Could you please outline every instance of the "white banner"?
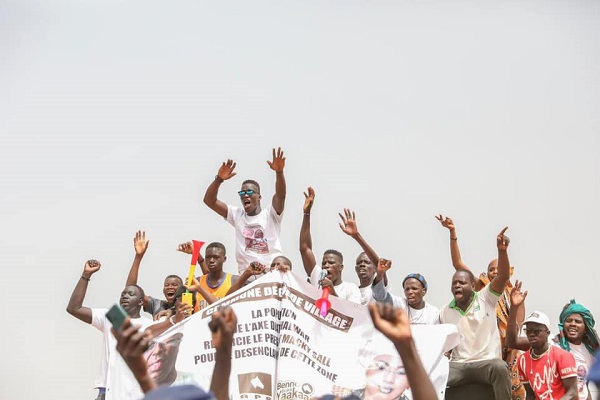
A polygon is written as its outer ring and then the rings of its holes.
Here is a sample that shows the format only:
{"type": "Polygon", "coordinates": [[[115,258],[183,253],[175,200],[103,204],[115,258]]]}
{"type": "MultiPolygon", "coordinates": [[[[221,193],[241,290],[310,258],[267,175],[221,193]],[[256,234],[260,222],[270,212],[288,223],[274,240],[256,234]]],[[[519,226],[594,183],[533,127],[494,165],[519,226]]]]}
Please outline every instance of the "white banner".
{"type": "MultiPolygon", "coordinates": [[[[321,317],[315,303],[322,292],[290,273],[273,272],[195,314],[157,338],[158,342],[146,353],[150,372],[160,384],[197,383],[208,390],[214,365],[215,350],[212,346],[211,335],[208,325],[212,313],[224,306],[231,306],[237,315],[238,325],[234,336],[232,370],[230,381],[230,392],[233,399],[309,399],[326,394],[345,395],[354,393],[367,400],[377,393],[378,398],[412,399],[401,361],[394,347],[388,339],[375,330],[366,307],[330,296],[331,308],[326,317],[321,317]]],[[[448,359],[442,354],[459,343],[455,325],[412,325],[413,335],[422,360],[442,400],[448,374],[448,359]]]]}

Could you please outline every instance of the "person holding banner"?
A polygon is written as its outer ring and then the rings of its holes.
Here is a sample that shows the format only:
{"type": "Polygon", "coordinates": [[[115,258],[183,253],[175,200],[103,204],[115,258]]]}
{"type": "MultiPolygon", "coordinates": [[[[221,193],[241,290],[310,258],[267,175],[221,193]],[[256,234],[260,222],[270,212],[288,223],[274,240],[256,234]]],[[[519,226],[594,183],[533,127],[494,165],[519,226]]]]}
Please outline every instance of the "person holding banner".
{"type": "MultiPolygon", "coordinates": [[[[87,288],[92,276],[101,269],[101,263],[95,260],[88,260],[71,296],[66,310],[69,314],[101,331],[103,335],[103,352],[99,374],[94,387],[99,390],[97,400],[105,400],[115,399],[124,400],[138,398],[139,388],[128,371],[121,358],[116,351],[116,343],[114,337],[111,333],[111,324],[106,316],[107,309],[101,308],[91,308],[83,306],[87,288]]],[[[144,297],[144,292],[142,288],[136,285],[128,285],[121,293],[119,303],[126,311],[132,324],[139,328],[145,328],[152,324],[152,320],[140,315],[144,297]]]]}
{"type": "Polygon", "coordinates": [[[270,205],[264,210],[261,206],[260,184],[253,180],[245,180],[242,184],[241,189],[238,193],[242,204],[241,208],[226,204],[217,197],[220,186],[223,182],[230,179],[236,175],[235,169],[236,163],[230,159],[222,163],[214,179],[208,187],[204,197],[204,203],[211,209],[224,218],[235,228],[236,236],[236,247],[235,251],[239,275],[253,262],[258,262],[264,265],[270,264],[273,258],[282,254],[280,239],[280,232],[286,196],[286,183],[284,175],[285,159],[281,148],[273,149],[273,156],[272,161],[267,161],[268,165],[276,173],[275,192],[270,205]]]}
{"type": "Polygon", "coordinates": [[[318,266],[312,248],[312,241],[310,229],[310,213],[314,202],[315,194],[313,187],[309,187],[307,193],[304,193],[305,199],[303,210],[304,215],[300,233],[300,251],[305,271],[310,278],[313,285],[319,287],[329,287],[331,295],[350,301],[361,304],[361,292],[356,284],[342,281],[343,257],[339,251],[330,249],[326,251],[323,255],[321,266],[318,266]],[[325,276],[322,276],[323,271],[325,276]]]}
{"type": "Polygon", "coordinates": [[[411,324],[440,324],[440,312],[438,308],[429,304],[423,300],[428,288],[428,284],[424,277],[418,273],[411,273],[404,278],[402,285],[404,289],[405,297],[396,296],[388,291],[383,284],[383,278],[385,271],[391,268],[391,260],[380,259],[377,269],[377,273],[373,282],[373,299],[378,302],[382,302],[391,304],[395,307],[401,308],[407,312],[411,324]]]}
{"type": "Polygon", "coordinates": [[[511,382],[509,373],[505,363],[501,358],[501,347],[498,327],[495,319],[489,316],[495,316],[497,304],[510,277],[510,265],[507,251],[509,243],[508,237],[504,234],[509,227],[505,227],[498,235],[496,239],[498,252],[498,275],[481,291],[475,291],[475,278],[472,272],[466,269],[460,269],[455,272],[452,278],[451,291],[454,297],[452,301],[441,310],[441,323],[450,323],[456,325],[463,340],[452,350],[448,383],[450,388],[472,383],[479,383],[492,386],[494,394],[496,400],[511,400],[511,382]]]}
{"type": "MultiPolygon", "coordinates": [[[[376,267],[379,263],[379,257],[375,251],[362,236],[358,230],[355,212],[348,209],[344,209],[344,214],[338,213],[342,221],[339,225],[343,232],[354,239],[360,245],[363,250],[358,256],[356,260],[355,271],[360,283],[359,287],[361,294],[361,304],[365,305],[373,299],[372,286],[376,271],[376,267]]],[[[390,291],[390,285],[385,271],[383,277],[386,290],[390,291]]]]}
{"type": "MultiPolygon", "coordinates": [[[[162,316],[166,310],[170,310],[174,307],[175,293],[179,287],[183,285],[181,277],[174,275],[169,275],[164,279],[163,290],[165,301],[154,297],[145,295],[144,298],[143,310],[151,314],[155,320],[162,316]]],[[[145,239],[145,231],[137,231],[133,240],[134,242],[135,257],[126,281],[126,286],[133,285],[137,285],[139,268],[150,241],[145,239]]]]}

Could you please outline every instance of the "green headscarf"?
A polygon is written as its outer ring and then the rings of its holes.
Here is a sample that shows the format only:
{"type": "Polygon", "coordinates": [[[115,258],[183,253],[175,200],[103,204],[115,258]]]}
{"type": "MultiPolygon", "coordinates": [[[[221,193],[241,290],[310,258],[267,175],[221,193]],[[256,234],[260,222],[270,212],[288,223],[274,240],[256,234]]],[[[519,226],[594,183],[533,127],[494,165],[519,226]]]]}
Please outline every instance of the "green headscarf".
{"type": "Polygon", "coordinates": [[[581,315],[584,320],[585,332],[582,341],[585,346],[593,355],[600,346],[599,339],[594,329],[595,321],[591,313],[587,308],[580,304],[576,303],[573,298],[566,307],[562,311],[559,318],[560,321],[558,325],[560,331],[558,341],[559,339],[559,346],[565,350],[570,351],[570,347],[568,342],[564,333],[564,323],[569,316],[576,313],[581,315]]]}

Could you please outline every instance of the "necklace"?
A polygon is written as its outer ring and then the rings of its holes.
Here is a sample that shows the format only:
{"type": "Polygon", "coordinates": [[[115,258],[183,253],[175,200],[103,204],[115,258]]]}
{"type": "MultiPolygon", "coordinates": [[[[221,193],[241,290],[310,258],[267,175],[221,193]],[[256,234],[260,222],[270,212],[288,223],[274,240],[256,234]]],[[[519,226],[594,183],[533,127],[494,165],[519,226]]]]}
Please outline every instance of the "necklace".
{"type": "Polygon", "coordinates": [[[542,357],[549,351],[550,347],[548,347],[543,353],[539,354],[539,355],[534,352],[533,348],[530,349],[530,353],[532,360],[538,360],[542,357]]]}

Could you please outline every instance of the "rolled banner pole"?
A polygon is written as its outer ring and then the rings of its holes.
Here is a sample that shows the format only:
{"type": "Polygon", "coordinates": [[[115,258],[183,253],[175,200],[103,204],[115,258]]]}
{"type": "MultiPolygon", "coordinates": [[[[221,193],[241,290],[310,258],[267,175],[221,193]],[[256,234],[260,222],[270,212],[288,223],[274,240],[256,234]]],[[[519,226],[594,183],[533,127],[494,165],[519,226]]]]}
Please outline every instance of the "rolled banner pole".
{"type": "MultiPolygon", "coordinates": [[[[187,281],[187,286],[190,286],[193,282],[195,271],[196,266],[202,246],[204,245],[204,242],[195,240],[192,240],[193,246],[190,268],[187,281]]],[[[188,292],[189,293],[190,292],[186,290],[186,292],[188,292]]]]}

